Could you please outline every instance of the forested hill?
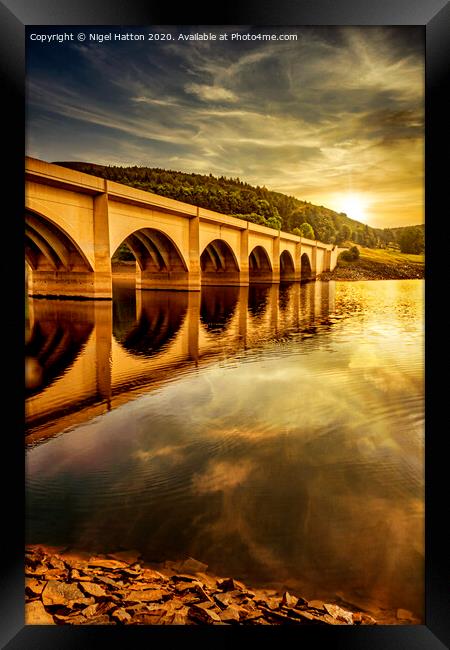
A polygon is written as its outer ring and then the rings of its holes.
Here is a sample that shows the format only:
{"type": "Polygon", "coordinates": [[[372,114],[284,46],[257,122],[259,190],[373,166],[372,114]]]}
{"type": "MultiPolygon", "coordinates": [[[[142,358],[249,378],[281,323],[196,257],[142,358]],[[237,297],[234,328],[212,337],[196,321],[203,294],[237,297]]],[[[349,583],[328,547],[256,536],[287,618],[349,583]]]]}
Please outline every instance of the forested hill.
{"type": "Polygon", "coordinates": [[[56,162],[55,164],[155,193],[160,195],[271,227],[325,242],[338,244],[350,240],[368,247],[384,246],[396,240],[395,233],[391,230],[374,229],[350,218],[346,215],[263,187],[253,186],[236,178],[215,177],[211,175],[178,172],[159,168],[107,166],[81,162],[56,162]]]}

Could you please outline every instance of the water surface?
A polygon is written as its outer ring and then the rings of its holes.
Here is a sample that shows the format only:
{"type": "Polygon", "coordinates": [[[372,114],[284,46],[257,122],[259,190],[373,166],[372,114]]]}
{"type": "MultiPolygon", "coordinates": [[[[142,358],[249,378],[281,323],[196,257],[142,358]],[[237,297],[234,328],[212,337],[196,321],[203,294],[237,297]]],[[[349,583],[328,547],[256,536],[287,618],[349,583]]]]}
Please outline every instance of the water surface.
{"type": "Polygon", "coordinates": [[[194,556],[219,575],[232,575],[250,583],[289,589],[309,598],[345,599],[370,610],[404,608],[423,618],[424,566],[423,281],[410,280],[223,288],[205,288],[202,293],[136,292],[125,285],[116,285],[113,304],[89,302],[33,300],[29,304],[28,355],[29,367],[27,481],[27,540],[33,543],[62,544],[103,553],[121,548],[139,549],[150,562],[194,556]]]}

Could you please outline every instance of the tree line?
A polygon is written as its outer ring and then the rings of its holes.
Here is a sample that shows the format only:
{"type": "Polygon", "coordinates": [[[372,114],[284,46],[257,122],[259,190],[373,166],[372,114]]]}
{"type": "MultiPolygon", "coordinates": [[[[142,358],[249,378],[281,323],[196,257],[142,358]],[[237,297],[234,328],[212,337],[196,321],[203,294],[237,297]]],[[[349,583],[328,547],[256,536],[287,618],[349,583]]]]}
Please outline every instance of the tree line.
{"type": "Polygon", "coordinates": [[[338,213],[326,207],[313,204],[279,192],[269,190],[263,186],[253,186],[237,178],[215,177],[211,174],[207,175],[180,172],[156,168],[133,166],[129,167],[96,165],[91,163],[75,162],[58,162],[57,164],[123,184],[252,222],[299,235],[311,239],[339,245],[352,243],[371,248],[382,248],[393,247],[409,253],[421,253],[424,249],[424,231],[423,226],[391,229],[382,229],[374,228],[350,218],[344,213],[338,213]]]}

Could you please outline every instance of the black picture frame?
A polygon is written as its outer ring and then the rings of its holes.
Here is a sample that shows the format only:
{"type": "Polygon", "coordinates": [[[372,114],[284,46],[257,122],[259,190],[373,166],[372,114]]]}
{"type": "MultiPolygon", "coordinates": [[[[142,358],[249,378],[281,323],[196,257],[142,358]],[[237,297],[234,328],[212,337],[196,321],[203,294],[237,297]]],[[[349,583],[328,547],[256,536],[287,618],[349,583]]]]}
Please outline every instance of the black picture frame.
{"type": "Polygon", "coordinates": [[[434,314],[438,292],[434,288],[439,278],[445,278],[446,246],[449,215],[445,213],[449,163],[448,106],[444,100],[450,66],[450,4],[445,0],[279,0],[249,0],[226,4],[215,16],[213,9],[197,8],[189,2],[181,11],[166,3],[113,0],[0,0],[0,65],[3,118],[3,159],[6,165],[2,195],[4,237],[1,256],[5,314],[2,319],[7,391],[4,404],[3,450],[4,466],[12,470],[7,474],[4,469],[0,595],[0,645],[9,650],[92,648],[117,642],[132,648],[144,643],[210,643],[257,642],[280,643],[280,636],[305,648],[326,647],[349,650],[353,648],[376,649],[437,650],[450,646],[449,552],[446,531],[446,420],[444,411],[447,397],[445,383],[434,380],[429,363],[440,358],[447,329],[445,319],[434,314]],[[205,25],[422,25],[426,35],[426,131],[425,143],[426,266],[426,414],[426,605],[425,624],[417,626],[324,626],[244,628],[222,627],[70,626],[24,626],[24,550],[24,380],[20,352],[23,348],[24,309],[23,296],[24,279],[22,215],[24,203],[24,123],[25,25],[159,25],[174,24],[205,25]],[[11,142],[7,144],[5,135],[12,135],[11,142]]]}

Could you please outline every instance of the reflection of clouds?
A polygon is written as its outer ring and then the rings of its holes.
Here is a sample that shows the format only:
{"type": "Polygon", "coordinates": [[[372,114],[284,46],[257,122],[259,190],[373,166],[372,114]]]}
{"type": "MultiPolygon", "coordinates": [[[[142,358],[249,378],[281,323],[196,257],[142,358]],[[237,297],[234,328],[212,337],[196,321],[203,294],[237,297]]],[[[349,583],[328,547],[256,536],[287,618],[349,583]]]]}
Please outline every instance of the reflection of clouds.
{"type": "Polygon", "coordinates": [[[167,446],[150,450],[139,449],[131,454],[132,458],[145,463],[159,458],[163,458],[168,461],[173,465],[183,461],[183,453],[184,446],[167,445],[167,446]]]}
{"type": "Polygon", "coordinates": [[[248,477],[253,468],[253,462],[247,460],[234,462],[230,461],[219,461],[215,460],[209,464],[203,474],[195,474],[192,480],[193,490],[194,494],[206,494],[210,492],[222,491],[225,492],[242,485],[248,477]]]}

